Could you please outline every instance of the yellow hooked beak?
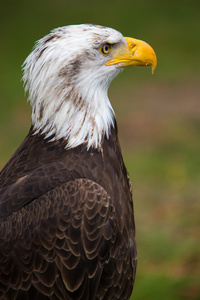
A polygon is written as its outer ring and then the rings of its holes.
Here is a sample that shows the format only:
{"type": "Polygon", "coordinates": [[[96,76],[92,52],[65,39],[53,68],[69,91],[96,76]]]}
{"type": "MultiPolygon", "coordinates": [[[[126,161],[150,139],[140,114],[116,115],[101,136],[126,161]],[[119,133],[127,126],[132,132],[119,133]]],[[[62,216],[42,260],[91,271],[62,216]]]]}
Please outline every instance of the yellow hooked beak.
{"type": "Polygon", "coordinates": [[[133,38],[125,37],[127,44],[115,49],[113,49],[112,58],[105,64],[109,66],[117,64],[121,67],[129,66],[134,65],[143,66],[147,66],[151,65],[152,67],[152,73],[154,73],[157,64],[157,60],[156,55],[154,51],[151,46],[146,43],[146,42],[139,40],[133,38]]]}

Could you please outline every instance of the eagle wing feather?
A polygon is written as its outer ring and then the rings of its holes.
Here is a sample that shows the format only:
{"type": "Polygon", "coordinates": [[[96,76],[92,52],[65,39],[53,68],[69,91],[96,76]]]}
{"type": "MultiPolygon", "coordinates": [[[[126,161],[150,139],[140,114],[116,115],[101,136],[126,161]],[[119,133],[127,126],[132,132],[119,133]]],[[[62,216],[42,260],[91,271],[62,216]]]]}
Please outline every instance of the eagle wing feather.
{"type": "MultiPolygon", "coordinates": [[[[102,272],[105,264],[109,264],[116,236],[117,226],[115,212],[110,198],[106,191],[98,184],[90,180],[84,179],[77,179],[75,180],[66,182],[42,195],[17,211],[8,216],[6,220],[1,223],[1,238],[5,243],[0,242],[0,245],[4,244],[4,249],[0,249],[1,255],[0,254],[1,265],[4,265],[1,276],[3,285],[1,286],[0,293],[5,292],[4,288],[10,288],[10,295],[14,294],[14,290],[25,290],[32,285],[41,293],[47,296],[55,295],[64,293],[69,294],[67,299],[95,299],[95,297],[102,272]],[[7,276],[8,267],[13,269],[14,277],[7,276]],[[61,285],[61,277],[63,281],[61,285]]],[[[113,268],[113,277],[115,271],[113,268]]]]}

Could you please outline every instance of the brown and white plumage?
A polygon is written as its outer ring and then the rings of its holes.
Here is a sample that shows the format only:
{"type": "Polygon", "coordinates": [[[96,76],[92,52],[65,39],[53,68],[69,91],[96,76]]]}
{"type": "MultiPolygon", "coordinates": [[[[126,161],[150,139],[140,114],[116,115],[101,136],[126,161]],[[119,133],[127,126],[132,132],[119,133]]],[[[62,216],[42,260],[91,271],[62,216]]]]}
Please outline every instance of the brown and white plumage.
{"type": "Polygon", "coordinates": [[[156,58],[152,48],[143,42],[124,37],[118,32],[112,29],[93,25],[76,25],[56,29],[38,42],[34,50],[25,61],[23,77],[32,107],[32,126],[26,138],[0,173],[0,299],[91,299],[129,299],[135,278],[136,262],[135,228],[130,181],[124,164],[118,139],[116,123],[113,110],[107,95],[107,90],[111,81],[119,72],[120,68],[129,65],[156,65],[156,58]]]}

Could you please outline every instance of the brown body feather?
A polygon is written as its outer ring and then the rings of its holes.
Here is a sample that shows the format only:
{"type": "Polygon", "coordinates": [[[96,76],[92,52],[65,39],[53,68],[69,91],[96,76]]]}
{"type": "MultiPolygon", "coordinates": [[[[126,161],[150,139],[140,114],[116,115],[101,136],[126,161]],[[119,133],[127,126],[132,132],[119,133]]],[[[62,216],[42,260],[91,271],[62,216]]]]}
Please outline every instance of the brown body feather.
{"type": "Polygon", "coordinates": [[[104,138],[101,151],[91,148],[87,150],[86,146],[82,145],[67,151],[63,140],[49,141],[39,134],[34,135],[31,129],[25,140],[0,173],[0,300],[10,299],[62,299],[71,300],[86,299],[90,300],[97,299],[129,299],[133,286],[136,268],[136,259],[135,230],[131,189],[128,175],[123,160],[115,126],[111,131],[109,138],[104,138]]]}

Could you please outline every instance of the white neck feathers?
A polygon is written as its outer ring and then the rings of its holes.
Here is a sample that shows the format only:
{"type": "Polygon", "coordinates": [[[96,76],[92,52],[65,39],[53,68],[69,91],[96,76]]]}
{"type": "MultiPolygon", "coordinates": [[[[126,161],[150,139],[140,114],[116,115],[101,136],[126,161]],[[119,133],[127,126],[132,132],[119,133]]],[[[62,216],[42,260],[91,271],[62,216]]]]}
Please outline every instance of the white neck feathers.
{"type": "Polygon", "coordinates": [[[48,138],[52,136],[51,140],[55,140],[63,138],[66,140],[66,148],[73,148],[82,144],[86,144],[88,150],[90,147],[99,148],[104,136],[109,136],[111,126],[114,125],[114,113],[105,89],[96,88],[96,89],[89,88],[88,91],[82,92],[80,86],[78,93],[73,87],[67,90],[63,90],[56,98],[56,90],[49,94],[44,107],[40,107],[36,104],[32,114],[33,130],[37,133],[45,134],[45,137],[48,138]]]}

